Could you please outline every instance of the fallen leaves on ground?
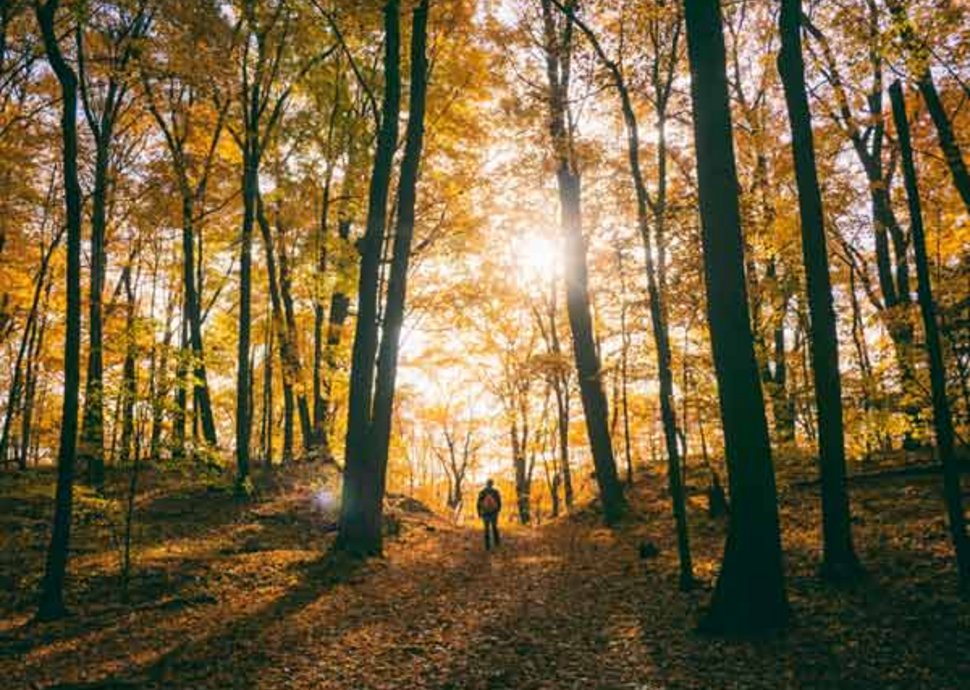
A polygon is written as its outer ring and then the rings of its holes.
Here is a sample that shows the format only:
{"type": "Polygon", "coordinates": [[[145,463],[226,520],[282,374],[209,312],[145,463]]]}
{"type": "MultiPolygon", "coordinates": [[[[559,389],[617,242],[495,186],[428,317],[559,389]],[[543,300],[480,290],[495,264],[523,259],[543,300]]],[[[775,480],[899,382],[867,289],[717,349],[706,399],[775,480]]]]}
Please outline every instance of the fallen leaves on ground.
{"type": "MultiPolygon", "coordinates": [[[[854,489],[858,548],[869,573],[862,582],[839,590],[817,580],[818,499],[810,489],[782,492],[788,579],[795,620],[788,634],[763,641],[733,642],[699,636],[693,629],[719,562],[724,526],[693,510],[692,533],[697,575],[708,585],[686,595],[677,589],[676,553],[663,479],[643,474],[634,493],[635,515],[617,532],[604,529],[591,514],[557,520],[538,528],[507,527],[501,549],[486,554],[477,529],[456,526],[418,510],[400,510],[401,535],[388,543],[386,557],[359,564],[329,556],[326,519],[314,510],[309,478],[318,470],[303,468],[252,506],[239,506],[221,494],[188,491],[159,495],[141,508],[142,529],[133,583],[133,605],[125,608],[109,600],[117,581],[115,556],[82,540],[72,568],[75,616],[58,624],[32,625],[24,598],[7,600],[0,626],[0,675],[17,688],[597,688],[684,689],[819,688],[942,689],[964,687],[970,672],[970,607],[958,599],[936,483],[932,477],[854,489]],[[647,539],[661,547],[657,558],[641,560],[637,547],[647,539]]],[[[19,556],[37,568],[44,539],[20,537],[38,552],[19,556]]],[[[15,561],[9,552],[1,564],[7,579],[15,561]]]]}

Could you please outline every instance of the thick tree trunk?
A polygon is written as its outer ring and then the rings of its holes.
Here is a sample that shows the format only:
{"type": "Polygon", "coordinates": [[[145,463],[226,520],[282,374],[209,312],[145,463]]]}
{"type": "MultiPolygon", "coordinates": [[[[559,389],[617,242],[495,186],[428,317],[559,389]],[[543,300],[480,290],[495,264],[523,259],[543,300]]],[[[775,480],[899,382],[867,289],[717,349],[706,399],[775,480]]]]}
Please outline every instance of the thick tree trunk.
{"type": "Polygon", "coordinates": [[[846,469],[837,329],[830,279],[822,200],[816,166],[810,108],[805,83],[801,41],[801,0],[782,0],[780,27],[782,44],[778,65],[786,97],[799,199],[803,252],[810,312],[810,343],[818,418],[818,429],[822,500],[823,536],[823,577],[840,580],[854,577],[860,569],[852,541],[850,508],[846,482],[846,469]]]}
{"type": "Polygon", "coordinates": [[[685,6],[703,246],[710,332],[719,393],[732,504],[729,530],[724,558],[704,628],[723,634],[755,633],[785,626],[789,615],[784,579],[776,490],[764,404],[754,350],[746,289],[736,166],[734,158],[730,108],[728,100],[722,18],[718,0],[686,0],[685,6]]]}
{"type": "Polygon", "coordinates": [[[954,432],[946,389],[946,375],[936,316],[936,307],[933,300],[923,226],[921,205],[904,98],[901,86],[897,80],[890,88],[893,114],[900,145],[916,263],[919,301],[923,322],[929,359],[937,450],[943,469],[944,489],[949,527],[956,555],[960,587],[965,596],[970,595],[970,541],[967,536],[965,515],[963,510],[960,471],[954,449],[954,432]]]}
{"type": "Polygon", "coordinates": [[[566,254],[567,311],[573,338],[573,348],[586,424],[605,521],[611,525],[618,522],[626,510],[626,502],[618,476],[609,433],[607,401],[602,386],[600,361],[597,353],[589,302],[585,241],[582,235],[580,208],[580,182],[578,174],[561,166],[557,174],[566,254]]]}
{"type": "Polygon", "coordinates": [[[380,261],[384,244],[391,173],[398,136],[398,118],[400,110],[400,13],[399,0],[387,0],[384,9],[385,43],[384,72],[384,90],[381,127],[379,132],[370,187],[367,222],[362,244],[358,297],[357,320],[352,354],[342,502],[337,548],[362,556],[377,554],[381,549],[381,508],[380,493],[377,487],[381,471],[375,457],[369,451],[373,383],[377,352],[377,341],[380,261]]]}
{"type": "Polygon", "coordinates": [[[81,297],[81,246],[82,198],[77,165],[77,76],[63,58],[55,32],[55,17],[59,0],[48,0],[44,4],[36,3],[35,10],[42,34],[45,51],[61,86],[63,164],[67,232],[66,317],[63,400],[57,468],[57,483],[52,531],[41,587],[38,618],[45,620],[60,618],[65,614],[64,587],[69,550],[74,475],[77,447],[79,397],[81,297]]]}

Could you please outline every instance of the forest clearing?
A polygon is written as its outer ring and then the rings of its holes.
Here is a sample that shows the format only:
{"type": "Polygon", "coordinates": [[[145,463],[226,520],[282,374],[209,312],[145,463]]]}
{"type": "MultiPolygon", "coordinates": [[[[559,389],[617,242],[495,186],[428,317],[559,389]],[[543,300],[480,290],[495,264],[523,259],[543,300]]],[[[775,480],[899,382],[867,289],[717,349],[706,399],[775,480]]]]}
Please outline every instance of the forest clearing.
{"type": "Polygon", "coordinates": [[[0,685],[30,688],[772,688],[962,688],[970,677],[970,481],[970,4],[962,0],[0,0],[0,685]]]}

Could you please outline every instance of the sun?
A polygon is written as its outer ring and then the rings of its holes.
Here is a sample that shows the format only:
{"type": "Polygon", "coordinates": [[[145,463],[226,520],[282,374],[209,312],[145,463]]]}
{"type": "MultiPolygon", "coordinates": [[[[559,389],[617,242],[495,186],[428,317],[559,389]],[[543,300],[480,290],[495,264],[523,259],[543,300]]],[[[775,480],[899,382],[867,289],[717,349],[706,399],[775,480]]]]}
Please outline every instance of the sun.
{"type": "Polygon", "coordinates": [[[523,233],[513,246],[515,264],[519,273],[520,277],[528,281],[548,281],[561,270],[562,258],[562,249],[560,240],[550,233],[545,233],[538,231],[528,231],[523,233]]]}

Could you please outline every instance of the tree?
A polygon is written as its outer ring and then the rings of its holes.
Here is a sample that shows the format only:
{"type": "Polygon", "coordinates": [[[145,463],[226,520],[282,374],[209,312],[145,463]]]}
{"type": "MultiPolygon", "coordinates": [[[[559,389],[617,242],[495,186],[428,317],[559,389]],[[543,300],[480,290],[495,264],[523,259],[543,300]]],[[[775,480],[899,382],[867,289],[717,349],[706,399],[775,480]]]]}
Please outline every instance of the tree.
{"type": "Polygon", "coordinates": [[[91,254],[89,320],[89,345],[80,452],[82,461],[86,463],[88,482],[101,492],[104,484],[103,341],[103,299],[107,254],[105,246],[109,220],[109,197],[113,173],[112,150],[120,118],[129,101],[130,86],[127,72],[131,61],[152,20],[152,15],[147,0],[137,0],[130,9],[124,2],[114,7],[92,8],[96,14],[104,14],[107,25],[97,28],[98,40],[106,43],[106,55],[94,55],[94,61],[105,69],[104,83],[98,94],[88,64],[85,30],[94,18],[80,18],[76,25],[77,72],[80,96],[86,121],[95,144],[95,156],[91,197],[91,254]]]}
{"type": "Polygon", "coordinates": [[[703,627],[711,632],[730,634],[758,633],[786,625],[789,614],[784,582],[776,490],[764,405],[754,351],[744,274],[744,261],[725,64],[725,52],[719,0],[686,0],[685,7],[694,119],[694,133],[710,334],[719,394],[732,505],[727,541],[721,570],[703,627]]]}
{"type": "Polygon", "coordinates": [[[387,207],[394,152],[397,145],[401,90],[400,69],[400,9],[398,0],[388,0],[384,7],[384,88],[380,125],[370,184],[367,220],[362,242],[355,333],[352,356],[344,473],[338,546],[347,551],[361,555],[372,555],[381,552],[381,490],[376,486],[382,478],[376,459],[369,451],[369,442],[378,334],[377,314],[379,298],[378,285],[387,216],[387,207]]]}
{"type": "Polygon", "coordinates": [[[954,434],[946,388],[946,376],[933,298],[924,236],[921,204],[910,136],[905,101],[900,83],[896,80],[890,88],[893,115],[900,144],[903,168],[917,270],[918,294],[929,358],[937,452],[943,468],[944,488],[949,527],[956,554],[960,586],[964,594],[970,596],[970,541],[967,536],[965,515],[963,510],[960,471],[954,449],[954,434]]]}
{"type": "MultiPolygon", "coordinates": [[[[680,453],[677,444],[678,432],[673,400],[673,381],[669,332],[654,258],[649,217],[649,206],[657,206],[649,197],[640,162],[640,143],[638,122],[624,77],[619,65],[608,57],[594,33],[570,8],[564,8],[569,20],[577,25],[593,46],[598,58],[610,75],[614,87],[619,97],[627,134],[627,158],[636,196],[638,230],[643,242],[651,320],[657,359],[660,404],[668,461],[668,480],[677,532],[681,590],[693,588],[694,582],[690,551],[680,453]]],[[[678,40],[676,33],[674,43],[678,40]]]]}
{"type": "Polygon", "coordinates": [[[196,411],[201,419],[203,437],[210,446],[217,446],[217,436],[208,381],[202,330],[201,276],[197,275],[196,263],[202,264],[202,255],[196,257],[196,246],[206,213],[205,203],[224,128],[229,102],[217,109],[207,140],[200,144],[196,141],[197,131],[214,114],[206,111],[206,105],[201,97],[205,90],[197,76],[182,66],[177,51],[190,49],[178,43],[187,38],[182,34],[176,34],[168,70],[157,73],[150,65],[141,64],[145,103],[164,139],[176,180],[181,203],[181,229],[183,320],[187,321],[189,339],[194,365],[193,397],[196,411]]]}
{"type": "Polygon", "coordinates": [[[573,122],[568,123],[569,89],[571,75],[572,23],[568,19],[561,23],[556,21],[552,0],[542,0],[543,44],[548,91],[549,125],[559,193],[561,230],[565,241],[565,275],[567,306],[579,387],[602,506],[604,520],[611,525],[617,523],[626,511],[626,502],[618,476],[609,432],[607,401],[602,385],[600,360],[597,351],[589,302],[587,263],[581,216],[581,179],[573,143],[573,122]]]}
{"type": "MultiPolygon", "coordinates": [[[[893,165],[887,166],[883,156],[887,147],[884,111],[884,57],[880,46],[879,10],[875,0],[866,0],[863,15],[855,18],[861,25],[872,79],[866,90],[866,111],[860,116],[853,112],[847,85],[835,52],[829,40],[814,22],[805,17],[802,24],[822,53],[816,59],[824,65],[824,72],[832,90],[831,99],[820,100],[820,105],[849,141],[866,177],[874,231],[877,276],[881,298],[873,302],[883,319],[895,347],[904,397],[913,395],[916,385],[912,361],[913,327],[910,314],[911,300],[907,254],[908,238],[895,213],[891,195],[891,176],[893,165]]],[[[912,426],[917,426],[915,406],[909,402],[903,402],[912,426]]],[[[908,444],[913,445],[911,434],[907,433],[908,444]]]]}
{"type": "Polygon", "coordinates": [[[822,492],[823,542],[823,575],[836,580],[855,576],[859,568],[852,541],[849,502],[846,484],[846,467],[842,412],[842,401],[837,331],[830,280],[822,199],[817,175],[810,109],[806,91],[801,43],[801,0],[783,0],[779,22],[782,44],[777,63],[784,87],[792,136],[792,146],[799,197],[803,250],[810,314],[810,343],[818,418],[818,438],[822,492]]]}
{"type": "Polygon", "coordinates": [[[943,154],[953,182],[969,214],[970,212],[970,177],[950,119],[940,97],[930,69],[929,57],[931,51],[917,36],[914,28],[907,15],[904,3],[899,0],[886,0],[905,47],[910,54],[910,59],[915,65],[917,72],[917,86],[926,104],[937,133],[938,143],[943,154]]]}
{"type": "Polygon", "coordinates": [[[39,601],[38,618],[42,620],[56,619],[65,615],[64,588],[69,549],[72,514],[72,497],[77,446],[80,381],[81,261],[81,208],[82,200],[78,169],[77,103],[78,91],[78,78],[73,68],[67,63],[57,38],[56,20],[59,0],[36,1],[33,8],[41,31],[45,52],[60,85],[62,113],[61,121],[62,151],[68,252],[66,281],[67,303],[67,325],[65,337],[64,387],[53,526],[39,601]]]}

